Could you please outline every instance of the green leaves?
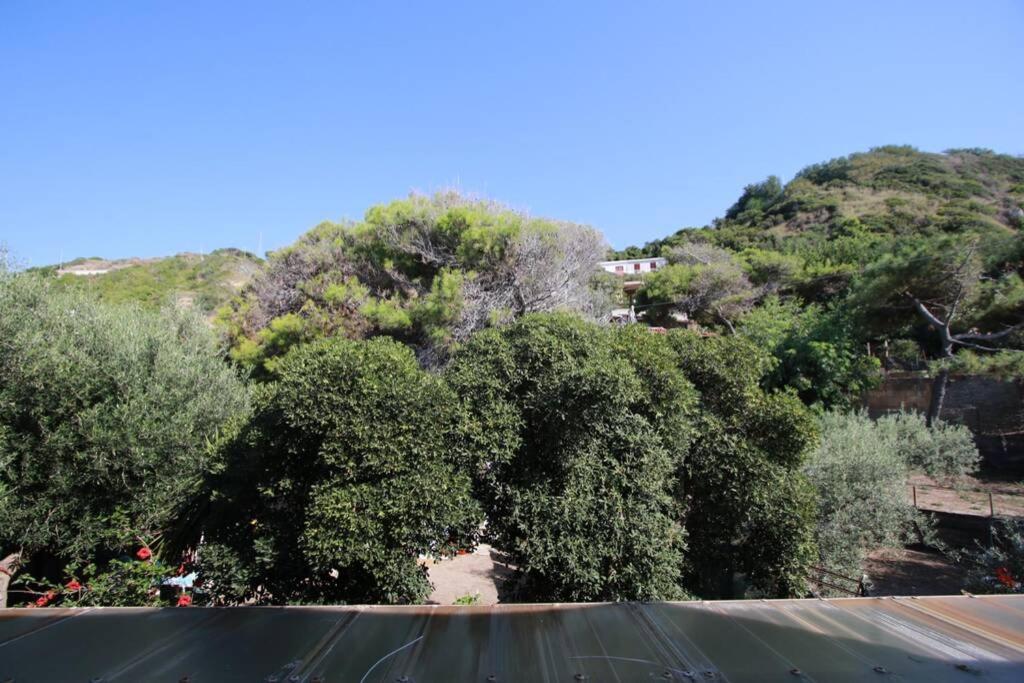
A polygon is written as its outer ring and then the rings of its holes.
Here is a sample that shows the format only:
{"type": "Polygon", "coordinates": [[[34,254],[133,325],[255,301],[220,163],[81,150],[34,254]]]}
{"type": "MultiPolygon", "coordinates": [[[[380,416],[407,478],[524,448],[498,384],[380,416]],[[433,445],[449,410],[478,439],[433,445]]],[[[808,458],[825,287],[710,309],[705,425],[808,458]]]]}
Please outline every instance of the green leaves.
{"type": "Polygon", "coordinates": [[[155,538],[167,533],[168,553],[178,541],[170,532],[179,527],[197,493],[208,462],[208,444],[228,420],[246,409],[247,395],[234,373],[224,365],[213,336],[198,317],[169,310],[159,314],[133,307],[104,304],[78,292],[65,291],[28,274],[0,278],[0,448],[0,507],[4,513],[0,542],[2,548],[25,548],[27,555],[48,555],[60,563],[104,563],[113,555],[137,543],[136,537],[155,538]]]}
{"type": "Polygon", "coordinates": [[[224,466],[213,482],[216,502],[206,536],[217,550],[213,562],[202,568],[218,601],[229,602],[251,599],[274,604],[298,602],[420,602],[429,594],[429,584],[416,558],[421,554],[443,555],[472,544],[482,516],[471,496],[471,481],[457,400],[440,380],[421,370],[410,350],[394,342],[380,337],[367,343],[334,339],[303,345],[285,356],[277,367],[277,381],[259,395],[252,418],[224,445],[224,466]]]}

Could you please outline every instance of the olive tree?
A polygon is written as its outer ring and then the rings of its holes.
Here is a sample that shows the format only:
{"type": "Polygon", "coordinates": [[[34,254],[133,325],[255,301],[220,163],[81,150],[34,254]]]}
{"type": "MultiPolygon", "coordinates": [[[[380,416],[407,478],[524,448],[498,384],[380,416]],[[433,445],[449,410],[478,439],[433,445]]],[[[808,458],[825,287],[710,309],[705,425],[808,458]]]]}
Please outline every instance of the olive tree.
{"type": "Polygon", "coordinates": [[[864,413],[827,412],[821,416],[822,439],[803,469],[817,491],[817,526],[818,565],[851,576],[859,576],[867,554],[877,547],[898,547],[915,538],[918,532],[929,532],[928,520],[915,510],[907,494],[907,477],[914,471],[922,470],[933,476],[954,477],[971,472],[978,466],[979,456],[969,431],[963,426],[938,422],[929,427],[922,415],[901,412],[873,421],[864,413]]]}
{"type": "Polygon", "coordinates": [[[222,444],[222,458],[211,481],[211,508],[200,553],[201,579],[207,595],[218,604],[251,601],[267,604],[337,602],[396,603],[421,602],[431,589],[418,555],[445,555],[472,544],[481,518],[471,494],[471,482],[456,398],[440,379],[420,369],[411,350],[389,339],[354,341],[334,338],[299,346],[280,359],[276,381],[257,388],[253,411],[222,444]]]}
{"type": "Polygon", "coordinates": [[[105,562],[144,543],[158,553],[176,551],[178,532],[208,465],[208,445],[229,418],[245,409],[247,398],[242,384],[223,362],[214,337],[200,319],[188,313],[169,311],[158,314],[130,306],[102,304],[82,294],[59,290],[31,275],[0,274],[0,555],[11,564],[33,562],[33,570],[58,581],[69,566],[105,562]]]}

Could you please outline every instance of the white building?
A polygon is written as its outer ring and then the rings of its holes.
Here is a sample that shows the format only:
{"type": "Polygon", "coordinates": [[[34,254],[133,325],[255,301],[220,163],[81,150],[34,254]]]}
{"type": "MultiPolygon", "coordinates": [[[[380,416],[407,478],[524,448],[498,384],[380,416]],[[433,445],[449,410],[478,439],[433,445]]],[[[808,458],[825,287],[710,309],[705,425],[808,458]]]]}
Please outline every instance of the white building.
{"type": "Polygon", "coordinates": [[[664,267],[667,263],[666,258],[656,257],[640,259],[630,259],[600,262],[599,264],[602,269],[608,272],[621,276],[638,275],[652,272],[664,267]]]}

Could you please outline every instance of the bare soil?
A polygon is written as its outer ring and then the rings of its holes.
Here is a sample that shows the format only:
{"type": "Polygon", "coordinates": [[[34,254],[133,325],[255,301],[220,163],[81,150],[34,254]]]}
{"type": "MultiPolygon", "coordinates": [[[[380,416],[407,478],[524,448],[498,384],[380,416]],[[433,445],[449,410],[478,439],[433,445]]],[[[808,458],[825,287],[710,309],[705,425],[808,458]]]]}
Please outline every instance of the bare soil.
{"type": "Polygon", "coordinates": [[[917,507],[923,510],[931,510],[981,516],[989,516],[993,510],[996,516],[1024,517],[1024,482],[987,475],[965,476],[952,483],[937,481],[923,474],[918,474],[911,477],[907,484],[908,496],[913,497],[915,487],[917,507]],[[991,494],[991,510],[989,495],[991,494]]]}
{"type": "Polygon", "coordinates": [[[873,551],[865,562],[864,569],[871,583],[869,594],[875,596],[892,596],[959,595],[964,584],[965,572],[962,568],[940,552],[928,549],[896,549],[887,548],[873,551]]]}
{"type": "Polygon", "coordinates": [[[474,552],[439,561],[425,561],[434,588],[428,599],[428,604],[453,605],[458,598],[469,595],[478,595],[477,605],[493,605],[499,603],[509,584],[515,569],[505,563],[503,555],[488,545],[482,543],[474,552]]]}

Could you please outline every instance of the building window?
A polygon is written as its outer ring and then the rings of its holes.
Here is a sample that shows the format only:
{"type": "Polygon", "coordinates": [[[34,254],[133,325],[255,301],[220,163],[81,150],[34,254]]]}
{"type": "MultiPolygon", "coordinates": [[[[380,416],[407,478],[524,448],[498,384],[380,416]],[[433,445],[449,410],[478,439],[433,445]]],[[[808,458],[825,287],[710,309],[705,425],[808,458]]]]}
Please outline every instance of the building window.
{"type": "Polygon", "coordinates": [[[634,265],[634,270],[635,272],[639,272],[641,269],[641,264],[637,263],[635,264],[634,265]]]}
{"type": "Polygon", "coordinates": [[[652,261],[650,264],[650,269],[652,270],[656,270],[657,268],[657,263],[656,261],[652,261]]]}
{"type": "Polygon", "coordinates": [[[623,273],[624,271],[624,266],[618,265],[620,266],[615,266],[615,272],[618,273],[623,273]]]}

